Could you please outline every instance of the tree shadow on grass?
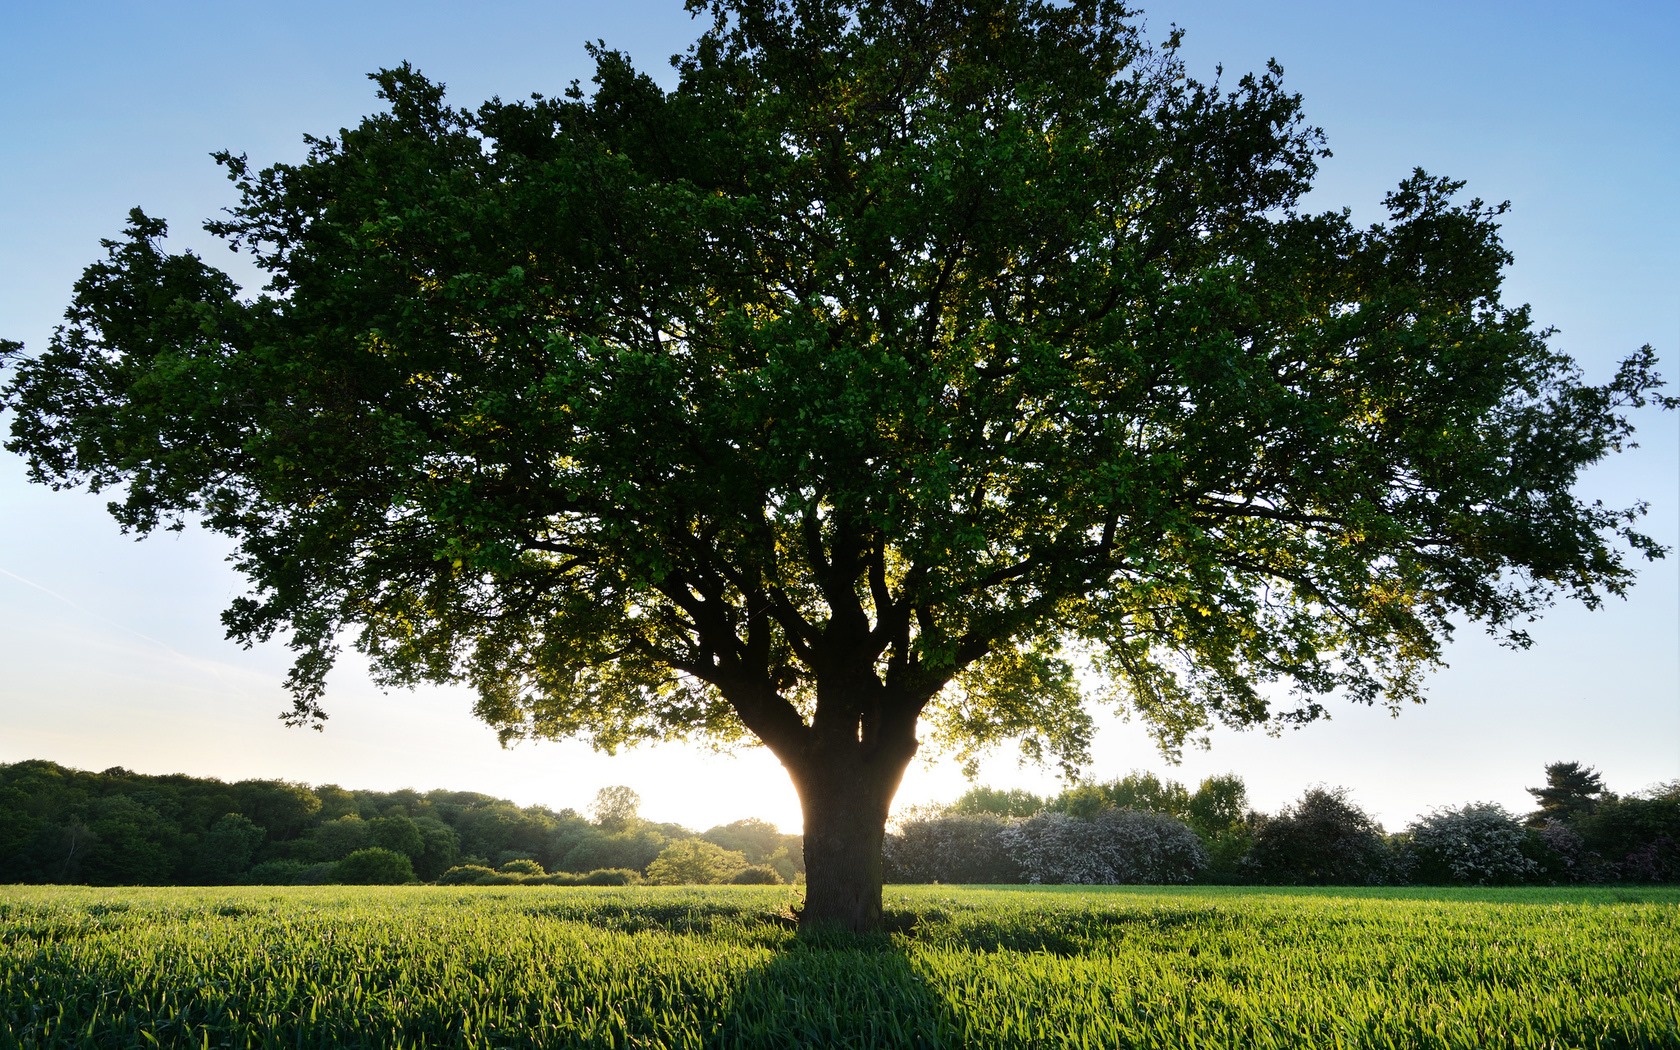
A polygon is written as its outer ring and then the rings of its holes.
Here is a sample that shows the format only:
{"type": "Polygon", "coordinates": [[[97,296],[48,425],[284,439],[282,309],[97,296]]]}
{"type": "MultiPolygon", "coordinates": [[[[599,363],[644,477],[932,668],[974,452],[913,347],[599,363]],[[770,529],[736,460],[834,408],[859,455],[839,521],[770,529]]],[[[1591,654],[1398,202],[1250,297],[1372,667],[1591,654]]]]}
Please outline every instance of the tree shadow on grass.
{"type": "Polygon", "coordinates": [[[766,964],[741,976],[732,987],[719,1024],[703,1045],[720,1050],[811,1047],[934,1048],[961,1046],[961,1026],[957,1018],[914,969],[906,955],[885,935],[866,937],[834,933],[793,939],[766,964]]]}
{"type": "MultiPolygon", "coordinates": [[[[916,910],[888,910],[885,933],[868,937],[834,932],[796,934],[795,900],[679,892],[650,899],[640,895],[628,899],[556,897],[520,908],[527,915],[588,923],[593,928],[629,933],[659,932],[679,937],[720,938],[738,945],[756,945],[771,950],[769,961],[738,974],[720,1000],[699,1011],[699,1044],[708,1048],[796,1048],[804,1047],[930,1048],[962,1046],[960,1022],[916,971],[893,935],[913,937],[928,918],[916,910]]],[[[652,1029],[642,1034],[656,1041],[671,1033],[652,1029]]],[[[683,1040],[671,1045],[693,1045],[683,1040]]]]}
{"type": "Polygon", "coordinates": [[[1139,909],[1114,911],[1068,909],[1045,912],[1019,912],[1001,916],[975,910],[956,915],[933,915],[915,931],[921,943],[977,953],[1007,952],[1048,955],[1065,958],[1100,955],[1137,938],[1225,930],[1251,922],[1210,909],[1190,910],[1139,909]]]}
{"type": "Polygon", "coordinates": [[[593,928],[635,933],[655,930],[676,935],[717,935],[731,931],[754,931],[775,937],[791,927],[793,918],[783,909],[766,911],[766,900],[750,898],[722,897],[700,893],[686,893],[665,899],[558,897],[521,907],[520,912],[529,916],[585,923],[593,928]]]}

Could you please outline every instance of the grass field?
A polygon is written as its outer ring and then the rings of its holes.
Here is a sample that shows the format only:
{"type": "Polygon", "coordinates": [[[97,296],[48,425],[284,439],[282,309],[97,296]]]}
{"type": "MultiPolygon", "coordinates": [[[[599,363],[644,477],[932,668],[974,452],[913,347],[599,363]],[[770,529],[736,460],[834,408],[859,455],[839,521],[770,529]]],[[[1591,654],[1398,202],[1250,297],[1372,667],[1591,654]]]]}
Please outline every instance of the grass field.
{"type": "Polygon", "coordinates": [[[583,889],[552,887],[104,889],[0,887],[0,1047],[791,1047],[1680,1047],[1680,891],[1286,890],[888,887],[891,937],[818,946],[795,942],[788,919],[789,889],[583,889]]]}

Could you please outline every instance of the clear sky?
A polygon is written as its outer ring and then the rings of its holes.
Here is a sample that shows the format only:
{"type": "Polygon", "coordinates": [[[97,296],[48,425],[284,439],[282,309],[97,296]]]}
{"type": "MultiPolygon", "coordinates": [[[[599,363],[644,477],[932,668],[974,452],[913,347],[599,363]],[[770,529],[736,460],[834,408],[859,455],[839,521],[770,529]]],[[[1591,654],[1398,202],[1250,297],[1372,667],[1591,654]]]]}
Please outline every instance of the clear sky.
{"type": "MultiPolygon", "coordinates": [[[[1613,0],[1600,4],[1467,0],[1382,4],[1180,0],[1144,6],[1153,36],[1182,25],[1192,72],[1207,78],[1221,62],[1230,80],[1275,56],[1334,151],[1308,204],[1375,221],[1381,196],[1415,166],[1469,181],[1469,193],[1514,205],[1504,230],[1514,256],[1506,301],[1527,303],[1594,382],[1642,342],[1655,345],[1670,378],[1680,380],[1680,12],[1673,0],[1613,0]]],[[[558,91],[590,73],[583,42],[602,38],[657,75],[697,32],[677,0],[292,3],[65,2],[0,5],[0,332],[42,349],[77,277],[135,204],[173,223],[173,239],[246,276],[197,226],[233,200],[209,152],[226,147],[262,163],[300,158],[303,133],[332,134],[376,106],[366,72],[408,60],[447,85],[456,104],[558,91]]],[[[0,763],[39,757],[82,768],[340,783],[346,787],[475,789],[524,802],[583,808],[601,785],[629,783],[643,795],[645,815],[699,827],[755,815],[798,829],[797,801],[780,768],[763,750],[725,756],[674,746],[604,757],[575,744],[527,744],[502,752],[461,691],[382,694],[348,661],[331,679],[324,734],[282,727],[284,648],[242,649],[224,639],[217,615],[242,587],[224,561],[226,541],[191,530],[134,543],[103,514],[103,498],[27,485],[18,457],[0,454],[0,763]]],[[[1490,799],[1523,810],[1546,762],[1567,758],[1598,766],[1610,787],[1627,792],[1680,776],[1680,577],[1674,557],[1645,568],[1631,598],[1591,613],[1561,606],[1533,627],[1534,648],[1513,653],[1464,628],[1429,687],[1430,703],[1399,715],[1333,704],[1334,719],[1277,737],[1225,733],[1168,769],[1137,725],[1105,719],[1090,774],[1104,780],[1144,767],[1193,783],[1214,772],[1240,773],[1259,807],[1276,810],[1313,784],[1343,785],[1393,831],[1432,807],[1490,799]]],[[[1583,493],[1616,505],[1648,501],[1645,529],[1670,547],[1680,543],[1680,415],[1641,414],[1641,448],[1589,473],[1583,493]]],[[[899,805],[951,799],[966,787],[952,762],[914,765],[899,805]]],[[[983,770],[983,783],[1054,790],[1054,780],[1001,755],[983,770]]]]}

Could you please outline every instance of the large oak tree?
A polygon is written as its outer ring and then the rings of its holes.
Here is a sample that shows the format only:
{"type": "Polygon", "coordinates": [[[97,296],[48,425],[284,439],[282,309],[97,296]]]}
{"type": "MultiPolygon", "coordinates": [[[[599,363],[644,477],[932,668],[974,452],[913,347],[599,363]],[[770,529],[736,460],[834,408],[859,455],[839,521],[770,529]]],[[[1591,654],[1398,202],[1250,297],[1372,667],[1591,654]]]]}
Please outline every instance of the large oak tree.
{"type": "Polygon", "coordinates": [[[1017,737],[1034,753],[1078,763],[1092,725],[1081,693],[1097,689],[1150,725],[1170,751],[1216,723],[1271,726],[1314,719],[1327,695],[1397,705],[1412,699],[1458,616],[1522,641],[1519,624],[1561,595],[1593,604],[1629,585],[1626,553],[1659,554],[1629,511],[1582,503],[1570,491],[1579,472],[1629,439],[1624,409],[1660,396],[1648,347],[1602,386],[1587,385],[1521,308],[1501,303],[1500,209],[1457,197],[1458,184],[1417,172],[1387,198],[1388,223],[1357,229],[1345,214],[1299,211],[1323,146],[1275,68],[1222,86],[1188,78],[1171,39],[1152,46],[1130,12],[1110,0],[689,0],[706,27],[667,92],[620,54],[597,47],[593,87],[462,111],[408,66],[375,75],[385,110],[271,168],[224,154],[240,203],[207,228],[257,260],[270,282],[253,296],[195,255],[165,252],[165,224],[136,211],[104,261],[89,266],[50,348],[14,362],[12,440],[40,483],[120,489],[113,513],[141,533],[194,520],[234,538],[250,590],[224,616],[235,639],[290,638],[297,722],[320,720],[323,681],[342,640],[353,640],[387,683],[471,682],[479,715],[507,736],[584,737],[603,747],[668,737],[757,738],[785,764],[805,808],[808,924],[879,925],[882,832],[891,799],[923,730],[962,751],[1017,737]]]}

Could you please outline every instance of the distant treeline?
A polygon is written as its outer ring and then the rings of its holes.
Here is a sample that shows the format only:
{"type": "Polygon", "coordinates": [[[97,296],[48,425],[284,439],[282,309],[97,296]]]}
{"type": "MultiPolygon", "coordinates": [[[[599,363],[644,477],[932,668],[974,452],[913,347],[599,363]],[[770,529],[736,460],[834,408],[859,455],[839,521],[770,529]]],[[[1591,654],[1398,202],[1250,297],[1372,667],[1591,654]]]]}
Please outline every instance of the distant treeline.
{"type": "Polygon", "coordinates": [[[147,776],[117,767],[93,774],[34,759],[0,767],[0,883],[78,883],[110,885],[444,881],[564,881],[789,882],[803,876],[801,839],[760,820],[743,820],[699,832],[640,819],[636,792],[623,786],[602,789],[588,818],[570,809],[524,806],[483,794],[442,790],[378,792],[268,780],[223,781],[179,775],[147,776]]]}
{"type": "Polygon", "coordinates": [[[1518,816],[1493,803],[1474,803],[1434,811],[1391,835],[1339,789],[1316,788],[1276,814],[1250,810],[1244,783],[1233,774],[1208,778],[1195,791],[1144,772],[1102,784],[1081,784],[1053,797],[977,787],[949,806],[931,808],[901,820],[885,844],[886,878],[896,882],[994,883],[1187,883],[1487,885],[1680,882],[1680,780],[1626,797],[1607,790],[1596,770],[1571,761],[1546,766],[1544,787],[1528,788],[1538,808],[1518,816]]]}
{"type": "MultiPolygon", "coordinates": [[[[641,819],[637,793],[620,785],[600,790],[588,816],[466,792],[369,791],[268,780],[225,782],[181,775],[149,776],[115,768],[92,774],[40,760],[0,766],[0,883],[181,884],[395,883],[417,881],[462,884],[780,883],[803,878],[801,841],[760,820],[742,820],[700,832],[641,819]]],[[[1390,834],[1338,789],[1316,788],[1274,815],[1251,810],[1243,782],[1233,774],[1207,778],[1195,790],[1148,773],[1075,786],[1052,797],[977,787],[949,806],[926,808],[899,820],[883,849],[888,881],[963,883],[1569,884],[1615,882],[1680,882],[1680,781],[1624,797],[1608,790],[1592,768],[1560,761],[1547,767],[1534,812],[1518,815],[1488,802],[1438,810],[1390,834]]]]}

